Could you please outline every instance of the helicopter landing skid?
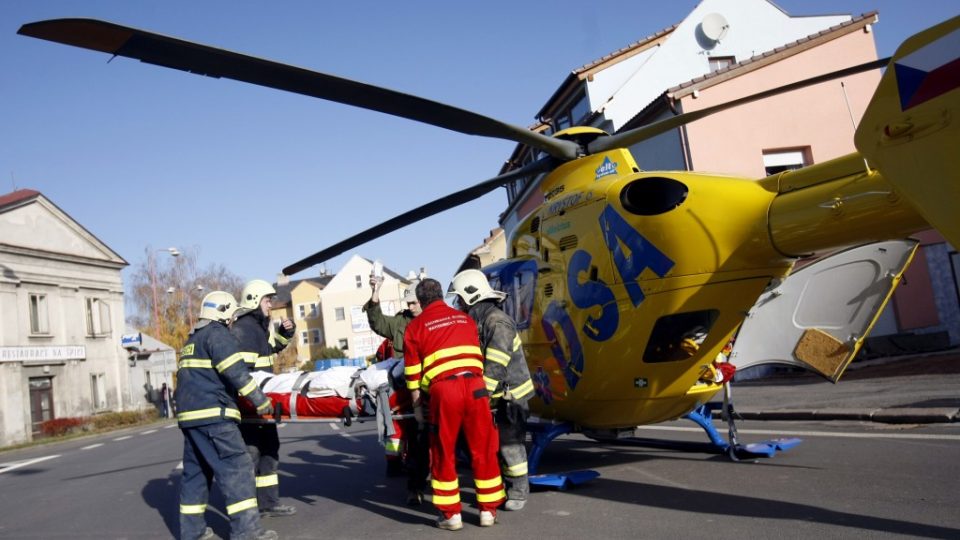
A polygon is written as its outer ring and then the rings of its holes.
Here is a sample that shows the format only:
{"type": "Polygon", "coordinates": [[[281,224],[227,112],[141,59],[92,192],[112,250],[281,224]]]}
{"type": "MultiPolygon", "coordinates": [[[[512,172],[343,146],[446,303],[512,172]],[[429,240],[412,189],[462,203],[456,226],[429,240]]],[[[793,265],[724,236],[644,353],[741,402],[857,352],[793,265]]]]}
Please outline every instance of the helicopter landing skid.
{"type": "Polygon", "coordinates": [[[536,486],[563,490],[569,487],[582,484],[599,476],[599,472],[592,470],[584,470],[545,474],[536,474],[537,469],[544,450],[556,437],[573,432],[574,425],[567,422],[556,424],[529,422],[526,428],[533,438],[533,444],[528,455],[529,482],[531,486],[536,486]]]}
{"type": "Polygon", "coordinates": [[[722,436],[713,424],[712,419],[712,411],[722,407],[721,403],[707,403],[695,409],[683,417],[694,422],[704,430],[710,440],[711,446],[720,453],[725,453],[734,461],[738,461],[742,458],[748,459],[758,457],[772,457],[779,451],[786,451],[800,444],[802,440],[798,438],[782,438],[743,445],[738,443],[736,427],[733,418],[733,411],[731,406],[727,416],[729,441],[722,436]]]}

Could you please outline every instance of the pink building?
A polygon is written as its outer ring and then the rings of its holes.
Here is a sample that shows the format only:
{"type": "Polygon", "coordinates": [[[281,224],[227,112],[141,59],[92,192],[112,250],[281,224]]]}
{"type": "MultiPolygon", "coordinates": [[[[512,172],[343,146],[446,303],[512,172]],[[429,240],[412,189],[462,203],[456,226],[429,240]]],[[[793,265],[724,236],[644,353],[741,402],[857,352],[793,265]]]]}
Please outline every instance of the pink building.
{"type": "MultiPolygon", "coordinates": [[[[571,72],[538,114],[534,129],[548,134],[573,125],[595,126],[614,134],[681,113],[692,112],[782,85],[878,59],[871,28],[879,20],[877,11],[861,15],[791,16],[767,0],[703,0],[681,23],[660,31],[571,72]]],[[[855,152],[852,135],[880,79],[880,71],[870,71],[737,107],[640,143],[630,149],[642,170],[691,170],[760,178],[787,169],[797,168],[855,152]]],[[[872,343],[884,353],[960,345],[960,304],[957,251],[933,231],[922,236],[922,246],[899,290],[875,327],[872,336],[895,335],[872,343]]],[[[509,235],[514,225],[543,200],[529,177],[508,186],[509,207],[501,222],[509,235]]],[[[526,147],[518,146],[501,172],[529,163],[534,155],[526,147]]]]}

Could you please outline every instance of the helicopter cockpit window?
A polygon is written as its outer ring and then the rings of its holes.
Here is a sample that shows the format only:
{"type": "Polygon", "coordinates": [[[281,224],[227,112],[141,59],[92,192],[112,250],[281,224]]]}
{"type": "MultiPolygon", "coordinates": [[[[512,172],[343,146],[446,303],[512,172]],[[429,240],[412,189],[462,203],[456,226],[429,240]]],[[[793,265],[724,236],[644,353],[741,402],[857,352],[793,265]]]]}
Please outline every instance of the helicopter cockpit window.
{"type": "Polygon", "coordinates": [[[696,355],[700,347],[706,339],[719,314],[717,309],[706,310],[669,315],[659,318],[655,324],[643,356],[643,362],[650,363],[681,361],[686,360],[696,355]]]}
{"type": "Polygon", "coordinates": [[[515,262],[492,268],[483,269],[492,288],[508,295],[501,305],[504,312],[514,320],[520,330],[529,328],[535,296],[537,272],[537,265],[534,261],[515,262]]]}

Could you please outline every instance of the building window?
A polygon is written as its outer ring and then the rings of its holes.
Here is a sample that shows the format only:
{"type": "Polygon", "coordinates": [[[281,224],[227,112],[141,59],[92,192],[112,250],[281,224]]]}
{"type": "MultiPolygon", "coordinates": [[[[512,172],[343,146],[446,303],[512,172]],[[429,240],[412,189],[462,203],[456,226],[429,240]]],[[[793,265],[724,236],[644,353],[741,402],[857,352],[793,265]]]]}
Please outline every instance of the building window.
{"type": "Polygon", "coordinates": [[[316,318],[319,314],[318,305],[315,303],[310,303],[309,306],[310,308],[308,312],[308,317],[312,319],[312,318],[316,318]]]}
{"type": "Polygon", "coordinates": [[[709,72],[713,72],[727,67],[736,63],[735,57],[731,56],[718,56],[714,57],[708,57],[709,72]]]}
{"type": "Polygon", "coordinates": [[[590,113],[589,103],[585,94],[584,93],[572,106],[570,112],[570,117],[575,124],[579,124],[583,122],[590,113]]]}
{"type": "Polygon", "coordinates": [[[763,150],[763,162],[766,175],[773,175],[784,171],[798,169],[810,164],[812,160],[810,158],[810,147],[795,149],[767,150],[763,150]]]}
{"type": "Polygon", "coordinates": [[[301,337],[300,344],[305,345],[309,344],[308,337],[308,332],[306,331],[302,331],[301,333],[301,337]]]}
{"type": "Polygon", "coordinates": [[[356,288],[362,288],[362,276],[360,275],[356,275],[355,278],[356,284],[356,288]]]}
{"type": "Polygon", "coordinates": [[[31,334],[49,334],[48,312],[47,299],[46,295],[42,294],[29,294],[30,310],[31,334]]]}
{"type": "Polygon", "coordinates": [[[298,307],[298,319],[302,319],[306,318],[306,308],[305,304],[300,304],[296,307],[298,307]]]}
{"type": "Polygon", "coordinates": [[[348,341],[345,337],[344,339],[339,339],[338,344],[340,349],[346,351],[348,348],[348,341]]]}
{"type": "Polygon", "coordinates": [[[86,310],[86,323],[87,335],[93,337],[109,336],[111,332],[111,312],[109,304],[101,298],[86,298],[85,304],[86,310]]]}
{"type": "Polygon", "coordinates": [[[91,401],[94,410],[102,410],[107,409],[105,383],[105,374],[101,373],[97,373],[95,374],[91,374],[91,401]]]}
{"type": "Polygon", "coordinates": [[[319,329],[314,329],[310,330],[311,339],[311,343],[316,344],[320,344],[321,340],[321,336],[320,331],[319,329]]]}
{"type": "Polygon", "coordinates": [[[335,308],[335,320],[340,321],[346,320],[345,319],[345,311],[343,307],[339,307],[335,308]]]}

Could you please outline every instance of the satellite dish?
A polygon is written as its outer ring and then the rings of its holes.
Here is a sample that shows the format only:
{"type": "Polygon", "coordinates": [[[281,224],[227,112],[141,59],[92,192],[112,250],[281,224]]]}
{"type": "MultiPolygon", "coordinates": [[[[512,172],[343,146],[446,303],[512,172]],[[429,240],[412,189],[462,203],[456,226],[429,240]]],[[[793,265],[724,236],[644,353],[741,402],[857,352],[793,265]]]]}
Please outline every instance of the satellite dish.
{"type": "Polygon", "coordinates": [[[703,35],[714,42],[719,41],[725,37],[729,29],[729,24],[725,17],[718,13],[712,13],[705,16],[700,25],[703,35]]]}

